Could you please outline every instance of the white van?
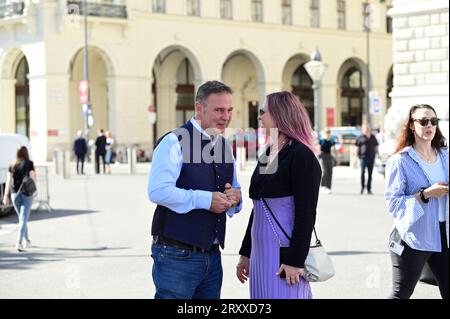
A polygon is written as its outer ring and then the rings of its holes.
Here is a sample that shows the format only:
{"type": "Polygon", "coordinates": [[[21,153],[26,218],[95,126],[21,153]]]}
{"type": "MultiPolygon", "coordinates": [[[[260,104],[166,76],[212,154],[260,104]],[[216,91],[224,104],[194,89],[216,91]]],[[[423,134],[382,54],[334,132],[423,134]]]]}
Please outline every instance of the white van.
{"type": "Polygon", "coordinates": [[[9,214],[14,211],[12,205],[4,206],[2,201],[3,201],[4,192],[5,188],[6,178],[9,166],[14,162],[18,148],[22,146],[26,146],[29,152],[31,158],[31,149],[29,141],[27,137],[23,135],[17,134],[6,134],[0,133],[0,216],[9,214]]]}

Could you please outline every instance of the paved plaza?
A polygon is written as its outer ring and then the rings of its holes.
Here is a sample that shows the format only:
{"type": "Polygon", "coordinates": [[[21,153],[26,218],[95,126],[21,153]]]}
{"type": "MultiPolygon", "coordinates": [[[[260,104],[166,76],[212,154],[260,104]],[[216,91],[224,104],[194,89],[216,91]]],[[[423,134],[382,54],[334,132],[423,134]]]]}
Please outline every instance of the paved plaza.
{"type": "MultiPolygon", "coordinates": [[[[35,246],[24,253],[17,253],[14,248],[17,225],[17,216],[0,218],[0,298],[153,298],[154,288],[151,277],[152,260],[150,256],[150,226],[155,205],[148,201],[146,191],[149,164],[138,164],[138,173],[131,175],[126,172],[127,166],[114,165],[112,175],[93,175],[92,167],[88,166],[88,174],[84,176],[72,176],[68,180],[50,173],[49,181],[51,213],[44,210],[33,212],[29,224],[29,230],[35,246]]],[[[359,195],[359,172],[348,167],[336,167],[332,195],[320,195],[316,227],[320,238],[332,257],[336,270],[336,276],[327,282],[312,284],[314,298],[350,299],[385,298],[389,293],[391,285],[390,259],[386,246],[393,221],[386,211],[383,199],[383,177],[374,170],[374,195],[359,195]]],[[[247,224],[252,205],[248,197],[249,180],[252,172],[251,167],[238,173],[243,188],[244,204],[242,212],[228,220],[226,246],[222,254],[224,273],[222,297],[247,299],[249,295],[248,284],[242,285],[235,276],[235,267],[238,260],[238,252],[247,224]]],[[[419,283],[414,294],[414,298],[440,298],[437,287],[419,283]]]]}

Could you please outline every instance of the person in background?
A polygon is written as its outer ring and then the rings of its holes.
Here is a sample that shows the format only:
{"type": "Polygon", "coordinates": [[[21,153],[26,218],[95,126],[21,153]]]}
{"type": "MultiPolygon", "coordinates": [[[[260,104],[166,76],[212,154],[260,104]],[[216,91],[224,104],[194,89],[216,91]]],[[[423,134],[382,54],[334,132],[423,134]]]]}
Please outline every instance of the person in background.
{"type": "Polygon", "coordinates": [[[95,170],[96,174],[100,174],[100,158],[102,159],[103,167],[103,173],[105,173],[105,168],[106,162],[105,164],[106,148],[107,140],[105,135],[103,129],[99,129],[101,130],[98,130],[98,136],[95,141],[96,150],[95,151],[95,170]]]}
{"type": "Polygon", "coordinates": [[[375,162],[375,158],[378,153],[378,142],[375,136],[371,132],[371,127],[367,124],[363,124],[362,129],[363,134],[358,137],[355,142],[356,148],[356,155],[360,158],[361,178],[361,189],[360,193],[363,194],[366,187],[368,194],[372,194],[372,175],[373,169],[375,162]],[[365,173],[367,167],[368,175],[367,186],[365,180],[365,173]]]}
{"type": "Polygon", "coordinates": [[[329,128],[324,129],[324,137],[320,139],[319,143],[320,145],[320,153],[319,157],[322,169],[323,174],[321,183],[322,189],[322,193],[330,195],[331,191],[333,168],[335,165],[339,165],[339,159],[335,145],[336,143],[334,139],[335,138],[331,136],[331,132],[329,128]]]}
{"type": "Polygon", "coordinates": [[[109,131],[107,131],[105,135],[106,135],[106,154],[105,158],[106,164],[106,172],[107,174],[111,174],[111,165],[114,161],[115,153],[114,148],[114,144],[115,142],[112,133],[109,131]]]}
{"type": "Polygon", "coordinates": [[[449,152],[446,146],[446,141],[439,128],[439,120],[433,107],[426,104],[418,104],[411,108],[405,124],[400,134],[395,153],[386,163],[385,200],[389,212],[394,219],[394,227],[390,236],[389,245],[392,264],[392,273],[393,287],[389,298],[396,299],[407,299],[412,295],[424,267],[427,262],[437,281],[442,298],[448,300],[449,286],[449,204],[448,199],[449,167],[449,152]]]}
{"type": "Polygon", "coordinates": [[[7,174],[5,194],[3,199],[4,205],[9,205],[11,201],[19,218],[18,236],[16,246],[17,251],[21,252],[25,251],[26,248],[31,246],[31,239],[30,239],[27,225],[31,210],[31,206],[33,201],[33,196],[26,196],[21,189],[22,182],[25,176],[31,177],[34,181],[36,183],[37,178],[33,162],[30,159],[28,151],[25,146],[21,146],[17,151],[15,163],[12,164],[9,169],[7,174]],[[8,197],[10,193],[11,199],[8,197]]]}
{"type": "Polygon", "coordinates": [[[73,147],[73,151],[75,155],[76,159],[76,166],[77,174],[84,174],[84,164],[86,155],[88,151],[86,139],[83,137],[83,133],[80,129],[77,133],[77,137],[74,142],[73,147]]]}

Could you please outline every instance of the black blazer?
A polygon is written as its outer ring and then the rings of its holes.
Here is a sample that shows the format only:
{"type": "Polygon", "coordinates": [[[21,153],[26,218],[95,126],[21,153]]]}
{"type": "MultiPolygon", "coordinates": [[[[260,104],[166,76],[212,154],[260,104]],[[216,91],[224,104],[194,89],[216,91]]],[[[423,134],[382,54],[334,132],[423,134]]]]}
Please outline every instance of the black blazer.
{"type": "MultiPolygon", "coordinates": [[[[299,142],[292,140],[289,144],[284,147],[279,153],[277,158],[269,165],[268,170],[278,160],[278,168],[274,174],[261,174],[260,169],[265,168],[262,163],[267,162],[265,157],[261,158],[252,176],[249,195],[251,199],[270,198],[276,198],[288,196],[294,196],[295,212],[295,219],[286,264],[297,267],[303,268],[309,249],[311,237],[315,222],[319,191],[322,172],[319,162],[315,154],[305,145],[299,142]]],[[[240,255],[250,257],[251,253],[251,230],[253,218],[253,210],[240,251],[240,255]]],[[[265,155],[268,156],[270,152],[270,148],[265,155]]]]}

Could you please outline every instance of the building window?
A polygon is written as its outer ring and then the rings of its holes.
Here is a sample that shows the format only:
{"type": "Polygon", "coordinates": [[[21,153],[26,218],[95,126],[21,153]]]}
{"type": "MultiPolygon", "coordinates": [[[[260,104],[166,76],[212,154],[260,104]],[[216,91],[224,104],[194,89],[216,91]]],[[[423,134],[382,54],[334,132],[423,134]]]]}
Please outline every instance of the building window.
{"type": "Polygon", "coordinates": [[[16,82],[15,86],[16,100],[16,107],[15,111],[16,123],[16,133],[24,135],[30,137],[30,117],[29,94],[29,85],[28,78],[29,70],[27,60],[23,56],[16,70],[16,82]]]}
{"type": "MultiPolygon", "coordinates": [[[[386,32],[392,34],[393,30],[393,28],[392,21],[393,21],[391,16],[388,15],[386,11],[386,32]]],[[[387,12],[389,10],[393,7],[389,6],[386,9],[387,12]]]]}
{"type": "Polygon", "coordinates": [[[251,5],[251,15],[252,21],[257,22],[262,22],[263,20],[263,5],[262,0],[252,0],[251,5]]]}
{"type": "Polygon", "coordinates": [[[311,20],[310,23],[311,27],[318,28],[320,27],[320,0],[311,0],[310,5],[311,20]]]}
{"type": "Polygon", "coordinates": [[[165,13],[166,11],[165,4],[165,0],[153,0],[152,5],[152,11],[155,13],[165,13]]]}
{"type": "Polygon", "coordinates": [[[370,32],[370,20],[371,8],[372,10],[370,3],[366,2],[362,4],[363,8],[362,7],[363,23],[363,30],[366,32],[370,32]]]}
{"type": "Polygon", "coordinates": [[[338,24],[338,29],[345,30],[346,28],[346,1],[344,0],[337,0],[337,6],[338,24]]]}
{"type": "Polygon", "coordinates": [[[289,25],[293,24],[292,23],[292,1],[290,0],[281,0],[282,12],[282,24],[289,25]]]}
{"type": "Polygon", "coordinates": [[[223,19],[232,19],[233,15],[232,14],[232,0],[220,0],[220,17],[223,19]]]}
{"type": "Polygon", "coordinates": [[[200,16],[200,0],[187,0],[187,15],[190,16],[200,16]]]}

